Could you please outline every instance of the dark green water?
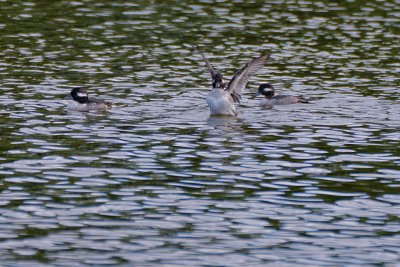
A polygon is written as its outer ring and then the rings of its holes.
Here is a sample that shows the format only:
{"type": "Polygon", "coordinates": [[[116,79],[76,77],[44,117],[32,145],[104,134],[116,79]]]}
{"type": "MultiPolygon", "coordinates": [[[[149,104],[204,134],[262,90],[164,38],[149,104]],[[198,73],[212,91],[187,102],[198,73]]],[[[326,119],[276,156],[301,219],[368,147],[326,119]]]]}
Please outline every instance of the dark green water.
{"type": "Polygon", "coordinates": [[[88,1],[0,1],[0,257],[2,266],[298,266],[396,266],[400,260],[400,128],[399,75],[400,3],[396,1],[248,1],[244,3],[232,1],[88,1]],[[210,117],[205,98],[210,89],[210,81],[200,57],[191,50],[189,44],[196,44],[205,52],[216,68],[229,77],[246,62],[262,53],[272,53],[274,59],[250,81],[244,93],[239,118],[210,117]],[[89,113],[69,112],[63,99],[75,85],[82,85],[92,94],[115,102],[117,107],[107,112],[89,113]],[[272,82],[280,93],[309,96],[313,103],[303,105],[279,106],[266,110],[258,106],[260,98],[253,97],[259,83],[272,82]]]}

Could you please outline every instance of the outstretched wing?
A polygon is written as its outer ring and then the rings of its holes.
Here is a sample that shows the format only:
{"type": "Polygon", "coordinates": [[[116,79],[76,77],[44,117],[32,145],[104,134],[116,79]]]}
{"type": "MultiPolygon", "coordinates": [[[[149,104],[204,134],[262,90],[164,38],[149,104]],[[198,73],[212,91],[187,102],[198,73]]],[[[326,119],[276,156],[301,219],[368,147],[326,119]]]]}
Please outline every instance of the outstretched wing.
{"type": "Polygon", "coordinates": [[[231,93],[232,96],[235,102],[239,103],[240,101],[242,92],[251,76],[252,76],[258,71],[262,68],[267,61],[269,59],[270,55],[263,55],[247,63],[244,67],[237,71],[229,83],[227,88],[225,90],[231,93]]]}
{"type": "Polygon", "coordinates": [[[211,75],[212,80],[214,81],[215,77],[217,73],[217,72],[213,67],[205,56],[204,53],[200,51],[197,47],[192,45],[192,46],[202,57],[206,64],[208,70],[211,75]]]}

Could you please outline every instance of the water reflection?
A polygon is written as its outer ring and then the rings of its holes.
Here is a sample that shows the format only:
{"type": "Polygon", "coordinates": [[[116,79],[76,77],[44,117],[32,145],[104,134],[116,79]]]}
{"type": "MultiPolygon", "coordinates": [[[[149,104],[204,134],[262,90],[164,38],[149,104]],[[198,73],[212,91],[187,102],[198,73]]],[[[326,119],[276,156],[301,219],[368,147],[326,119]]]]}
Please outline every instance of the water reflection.
{"type": "Polygon", "coordinates": [[[398,261],[399,173],[399,114],[397,65],[397,25],[399,4],[395,1],[341,2],[220,2],[216,3],[158,2],[127,3],[123,0],[107,3],[88,1],[31,2],[17,1],[12,4],[2,3],[0,11],[0,68],[1,72],[0,117],[0,211],[0,255],[4,265],[131,265],[206,266],[229,265],[273,266],[280,264],[293,266],[350,265],[396,265],[398,261]],[[248,59],[265,52],[272,52],[275,60],[249,82],[239,109],[240,117],[210,117],[205,98],[209,89],[208,74],[198,67],[198,58],[185,43],[195,44],[209,51],[210,60],[227,73],[232,73],[248,59]],[[70,86],[85,86],[95,95],[112,100],[117,107],[106,112],[68,112],[62,99],[69,91],[70,86]],[[277,106],[267,110],[259,107],[259,99],[252,97],[262,82],[277,84],[278,92],[313,97],[312,103],[307,105],[277,106]]]}

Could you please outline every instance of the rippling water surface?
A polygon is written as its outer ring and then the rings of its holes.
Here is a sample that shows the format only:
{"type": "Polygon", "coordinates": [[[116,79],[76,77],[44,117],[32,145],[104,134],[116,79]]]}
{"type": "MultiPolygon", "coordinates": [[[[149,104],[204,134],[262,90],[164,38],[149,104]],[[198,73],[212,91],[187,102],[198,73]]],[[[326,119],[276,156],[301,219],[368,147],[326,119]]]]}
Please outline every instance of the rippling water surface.
{"type": "Polygon", "coordinates": [[[292,266],[396,266],[400,260],[400,132],[399,72],[400,6],[399,1],[272,1],[268,3],[254,1],[138,1],[4,1],[0,2],[0,104],[1,108],[0,125],[0,256],[5,266],[105,266],[109,265],[142,266],[292,266]],[[205,99],[210,87],[209,76],[200,57],[191,50],[189,44],[197,44],[208,56],[214,65],[228,77],[249,60],[262,53],[272,53],[273,59],[249,82],[239,109],[239,118],[210,117],[205,99]],[[82,85],[92,94],[115,102],[118,107],[106,112],[68,112],[63,99],[76,85],[82,85]],[[280,93],[302,94],[312,98],[312,103],[261,109],[254,94],[259,83],[272,82],[280,93]]]}

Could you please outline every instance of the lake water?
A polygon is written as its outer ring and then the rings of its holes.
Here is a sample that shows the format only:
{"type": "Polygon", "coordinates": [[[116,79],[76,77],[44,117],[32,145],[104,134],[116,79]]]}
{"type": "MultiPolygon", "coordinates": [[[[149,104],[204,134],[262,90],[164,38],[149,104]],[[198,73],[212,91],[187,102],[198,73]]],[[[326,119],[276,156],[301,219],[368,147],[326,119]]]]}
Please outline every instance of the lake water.
{"type": "Polygon", "coordinates": [[[260,1],[113,1],[4,1],[0,2],[0,132],[0,258],[3,266],[352,266],[398,266],[400,259],[400,86],[399,73],[400,5],[399,1],[260,1]],[[195,44],[206,53],[212,63],[228,77],[247,62],[263,53],[271,53],[273,58],[249,83],[238,108],[239,117],[210,117],[205,98],[210,89],[209,75],[200,56],[191,50],[190,44],[195,44]],[[114,101],[117,107],[107,112],[68,112],[64,99],[73,86],[84,86],[91,95],[114,101]],[[312,98],[311,104],[300,104],[263,109],[258,106],[261,97],[253,97],[259,84],[270,81],[281,94],[304,95],[312,98]]]}

